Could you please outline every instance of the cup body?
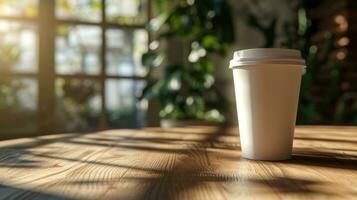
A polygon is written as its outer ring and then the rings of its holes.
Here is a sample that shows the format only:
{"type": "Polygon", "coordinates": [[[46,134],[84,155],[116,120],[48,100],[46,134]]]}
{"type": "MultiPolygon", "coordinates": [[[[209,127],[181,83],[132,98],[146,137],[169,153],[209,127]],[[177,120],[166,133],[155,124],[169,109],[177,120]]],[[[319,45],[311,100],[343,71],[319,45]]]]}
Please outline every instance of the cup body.
{"type": "Polygon", "coordinates": [[[295,63],[291,64],[287,62],[260,62],[247,65],[231,66],[233,72],[239,128],[242,156],[249,159],[260,160],[284,160],[291,158],[298,103],[301,79],[304,68],[304,65],[295,63]]]}

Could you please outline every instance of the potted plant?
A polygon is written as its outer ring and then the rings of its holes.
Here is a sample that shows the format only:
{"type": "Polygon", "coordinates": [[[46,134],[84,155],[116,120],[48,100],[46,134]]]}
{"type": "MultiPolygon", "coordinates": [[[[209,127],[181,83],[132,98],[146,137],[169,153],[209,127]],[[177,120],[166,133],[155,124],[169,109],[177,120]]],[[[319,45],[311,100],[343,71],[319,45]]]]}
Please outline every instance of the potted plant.
{"type": "MultiPolygon", "coordinates": [[[[140,99],[150,99],[157,96],[160,104],[160,117],[165,127],[172,126],[180,126],[186,124],[194,124],[198,122],[201,124],[212,123],[221,123],[225,121],[222,111],[225,101],[219,89],[215,83],[214,73],[214,64],[212,60],[212,55],[216,54],[221,55],[225,55],[229,44],[234,41],[234,31],[230,6],[226,0],[204,0],[196,1],[192,0],[182,1],[163,0],[159,1],[155,1],[156,10],[159,14],[151,20],[148,28],[151,33],[156,36],[150,46],[150,50],[142,56],[142,61],[149,71],[149,76],[154,67],[160,66],[163,67],[161,75],[159,79],[151,82],[145,87],[140,99]],[[186,56],[186,62],[182,63],[174,63],[167,58],[166,51],[160,48],[160,44],[173,40],[178,41],[188,47],[189,52],[186,56]]],[[[167,48],[176,48],[172,46],[167,48]]]]}

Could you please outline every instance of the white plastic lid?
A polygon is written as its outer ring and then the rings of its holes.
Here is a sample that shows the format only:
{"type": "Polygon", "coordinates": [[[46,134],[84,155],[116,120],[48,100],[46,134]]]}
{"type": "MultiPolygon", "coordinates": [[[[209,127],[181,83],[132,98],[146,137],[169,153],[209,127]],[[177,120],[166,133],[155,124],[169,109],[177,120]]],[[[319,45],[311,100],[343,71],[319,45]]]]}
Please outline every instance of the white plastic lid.
{"type": "Polygon", "coordinates": [[[292,65],[305,66],[305,61],[302,59],[300,51],[291,49],[275,48],[256,48],[252,49],[248,49],[244,50],[236,51],[233,58],[230,62],[229,68],[244,66],[254,65],[259,64],[285,64],[292,65]]]}

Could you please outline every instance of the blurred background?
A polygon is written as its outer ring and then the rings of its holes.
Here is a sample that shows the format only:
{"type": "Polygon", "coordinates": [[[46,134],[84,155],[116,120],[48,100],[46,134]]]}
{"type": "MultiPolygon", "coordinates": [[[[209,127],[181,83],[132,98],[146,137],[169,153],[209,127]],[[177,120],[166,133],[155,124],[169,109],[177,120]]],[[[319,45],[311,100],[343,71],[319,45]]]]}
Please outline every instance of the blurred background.
{"type": "Polygon", "coordinates": [[[187,124],[237,124],[232,74],[227,66],[235,50],[262,47],[278,47],[299,49],[307,62],[307,69],[302,81],[297,124],[357,125],[357,2],[348,0],[205,0],[0,0],[0,138],[4,139],[42,134],[74,132],[89,132],[98,130],[118,128],[139,128],[150,126],[175,126],[180,123],[187,124]]]}

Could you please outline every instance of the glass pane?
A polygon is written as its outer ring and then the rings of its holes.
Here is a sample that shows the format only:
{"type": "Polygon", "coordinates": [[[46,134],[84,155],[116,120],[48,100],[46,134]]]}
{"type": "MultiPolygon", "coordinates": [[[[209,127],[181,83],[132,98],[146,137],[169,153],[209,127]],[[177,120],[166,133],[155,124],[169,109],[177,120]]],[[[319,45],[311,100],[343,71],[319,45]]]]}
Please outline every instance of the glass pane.
{"type": "Polygon", "coordinates": [[[101,0],[56,0],[56,14],[57,18],[61,19],[72,20],[77,20],[95,22],[100,22],[102,19],[101,15],[101,11],[102,7],[101,0]]]}
{"type": "Polygon", "coordinates": [[[31,24],[0,20],[0,71],[30,72],[37,72],[37,50],[38,46],[37,39],[36,30],[35,26],[31,24]]]}
{"type": "Polygon", "coordinates": [[[146,69],[142,66],[141,59],[142,55],[147,51],[148,39],[148,33],[144,30],[131,30],[115,29],[111,29],[106,32],[107,38],[107,51],[106,58],[107,64],[106,73],[109,75],[115,75],[134,76],[132,75],[144,76],[146,73],[146,69]]]}
{"type": "Polygon", "coordinates": [[[144,24],[147,20],[147,0],[107,0],[105,1],[106,5],[106,17],[108,22],[122,24],[126,24],[130,25],[137,24],[144,24]]]}
{"type": "Polygon", "coordinates": [[[146,110],[145,105],[139,105],[137,99],[141,92],[144,86],[144,82],[124,79],[122,80],[110,79],[106,81],[106,86],[105,90],[106,96],[106,108],[108,112],[108,123],[110,127],[115,128],[136,128],[144,126],[144,115],[146,110]]]}
{"type": "Polygon", "coordinates": [[[56,72],[60,74],[78,74],[82,73],[87,74],[98,74],[100,71],[100,66],[101,36],[101,31],[100,27],[92,26],[81,25],[75,26],[70,26],[62,25],[57,27],[56,46],[56,72]]]}
{"type": "Polygon", "coordinates": [[[0,0],[0,15],[5,16],[28,17],[36,17],[38,14],[38,0],[0,0]]]}
{"type": "Polygon", "coordinates": [[[56,80],[56,89],[57,103],[56,101],[57,129],[59,131],[87,131],[94,130],[98,127],[99,121],[100,111],[101,105],[100,88],[100,84],[96,81],[90,80],[68,79],[64,79],[60,78],[56,80]]]}
{"type": "Polygon", "coordinates": [[[0,138],[10,136],[15,137],[17,136],[13,134],[20,134],[25,133],[32,132],[36,131],[37,121],[36,117],[37,115],[37,99],[38,95],[37,86],[37,81],[28,78],[20,79],[6,79],[1,76],[0,81],[0,138]]]}

